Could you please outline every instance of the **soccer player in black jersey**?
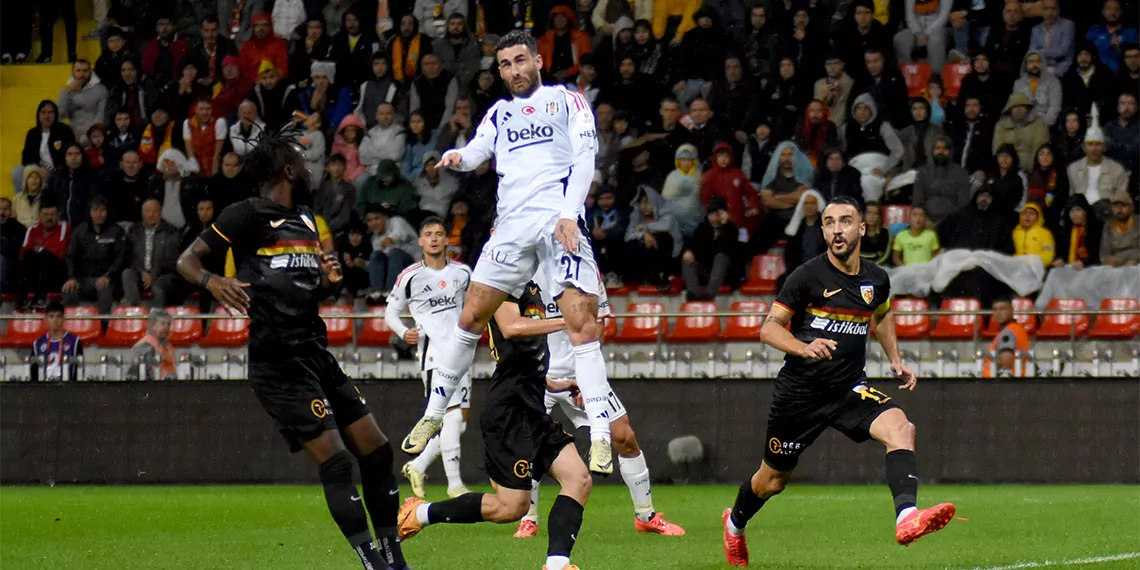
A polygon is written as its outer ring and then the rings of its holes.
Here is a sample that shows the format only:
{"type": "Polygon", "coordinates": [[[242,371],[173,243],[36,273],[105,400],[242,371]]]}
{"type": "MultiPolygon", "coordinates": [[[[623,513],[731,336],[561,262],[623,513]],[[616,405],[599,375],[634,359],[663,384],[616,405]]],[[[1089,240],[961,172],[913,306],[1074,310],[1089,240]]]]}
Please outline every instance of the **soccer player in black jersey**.
{"type": "Polygon", "coordinates": [[[801,455],[828,426],[859,442],[873,438],[886,446],[886,474],[896,510],[896,540],[903,546],[944,527],[953,517],[956,508],[947,502],[924,510],[916,509],[918,474],[915,453],[915,428],[890,396],[868,385],[864,370],[868,329],[874,326],[879,342],[889,359],[893,373],[904,382],[900,389],[913,390],[917,382],[914,372],[901,362],[890,303],[890,284],[887,271],[859,256],[860,239],[866,230],[858,204],[850,198],[840,197],[824,208],[822,228],[829,250],[790,273],[761,329],[761,340],[786,354],[785,364],[778,375],[768,422],[764,458],[758,471],[740,487],[734,506],[723,513],[725,556],[731,566],[748,567],[748,553],[744,535],[745,525],[771,497],[783,491],[801,455]]]}
{"type": "Polygon", "coordinates": [[[548,361],[547,334],[564,329],[566,325],[562,318],[545,319],[545,307],[538,285],[532,281],[518,294],[510,296],[496,311],[490,323],[491,352],[497,363],[481,418],[488,474],[495,488],[494,494],[470,493],[440,503],[429,503],[414,497],[408,497],[400,511],[400,537],[405,539],[415,535],[426,525],[438,523],[517,522],[528,512],[533,479],[538,480],[548,473],[560,483],[561,491],[550,511],[548,555],[543,568],[547,570],[578,570],[570,561],[570,555],[582,522],[583,512],[592,484],[589,472],[573,444],[573,437],[546,413],[545,390],[560,391],[574,388],[573,382],[557,382],[547,379],[548,361]]]}
{"type": "Polygon", "coordinates": [[[398,488],[392,469],[394,452],[359,392],[327,349],[327,333],[317,307],[339,280],[339,268],[335,254],[321,255],[315,215],[305,204],[311,199],[308,182],[310,176],[291,130],[261,141],[243,160],[243,171],[261,195],[230,205],[181,256],[177,267],[184,278],[209,290],[224,307],[250,316],[249,382],[264,409],[276,422],[293,451],[304,449],[317,464],[329,510],[366,570],[407,570],[397,534],[398,488]],[[237,270],[236,279],[217,275],[203,269],[202,258],[231,247],[237,270]],[[363,497],[358,493],[353,479],[353,455],[361,468],[363,497]],[[367,522],[370,512],[378,539],[374,541],[367,522]]]}

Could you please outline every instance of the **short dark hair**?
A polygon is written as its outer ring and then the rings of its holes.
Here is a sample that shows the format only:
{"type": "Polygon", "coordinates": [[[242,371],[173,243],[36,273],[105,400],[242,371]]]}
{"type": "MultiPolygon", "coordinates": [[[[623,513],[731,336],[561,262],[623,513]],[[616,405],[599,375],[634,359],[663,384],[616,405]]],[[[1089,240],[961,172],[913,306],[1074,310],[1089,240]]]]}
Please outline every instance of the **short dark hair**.
{"type": "Polygon", "coordinates": [[[1133,42],[1129,43],[1125,43],[1121,48],[1121,53],[1128,52],[1126,51],[1140,50],[1140,43],[1133,42]]]}
{"type": "Polygon", "coordinates": [[[89,200],[89,209],[102,208],[107,209],[108,205],[106,199],[100,195],[96,195],[89,200]]]}
{"type": "Polygon", "coordinates": [[[420,234],[428,227],[434,225],[439,225],[443,227],[446,233],[447,227],[443,219],[437,216],[432,215],[424,219],[420,224],[419,229],[420,234]]]}
{"type": "Polygon", "coordinates": [[[370,204],[365,211],[365,216],[372,214],[380,214],[386,217],[392,216],[388,209],[381,204],[370,204]]]}
{"type": "Polygon", "coordinates": [[[536,55],[538,52],[536,40],[531,34],[523,30],[512,30],[502,37],[495,46],[496,53],[504,49],[521,45],[525,46],[531,55],[536,55]]]}
{"type": "Polygon", "coordinates": [[[847,205],[853,207],[858,213],[861,219],[864,215],[863,205],[859,203],[859,201],[852,197],[844,195],[841,195],[834,198],[828,205],[847,205]]]}
{"type": "Polygon", "coordinates": [[[45,311],[45,315],[56,314],[64,314],[65,310],[63,304],[58,301],[50,301],[46,306],[45,311]]]}
{"type": "Polygon", "coordinates": [[[342,154],[338,153],[334,153],[329,157],[328,162],[329,164],[334,163],[346,164],[346,158],[342,154]]]}
{"type": "Polygon", "coordinates": [[[200,19],[200,24],[204,24],[208,23],[219,24],[220,26],[220,21],[216,14],[208,14],[200,19]]]}

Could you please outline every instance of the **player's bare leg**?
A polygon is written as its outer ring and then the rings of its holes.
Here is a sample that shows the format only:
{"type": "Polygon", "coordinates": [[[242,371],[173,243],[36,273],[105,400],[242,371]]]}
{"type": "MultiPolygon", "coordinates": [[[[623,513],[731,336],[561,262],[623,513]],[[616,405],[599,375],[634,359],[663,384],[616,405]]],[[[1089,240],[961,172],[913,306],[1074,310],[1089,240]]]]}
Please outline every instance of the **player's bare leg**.
{"type": "Polygon", "coordinates": [[[472,281],[468,287],[463,309],[453,333],[441,340],[443,348],[440,353],[438,365],[434,372],[433,383],[424,415],[405,438],[401,446],[403,451],[410,454],[420,453],[431,438],[439,432],[443,424],[443,418],[452,395],[463,376],[471,368],[477,343],[495,312],[508,295],[494,288],[472,281]]]}
{"type": "Polygon", "coordinates": [[[920,510],[916,508],[916,503],[919,480],[915,452],[915,428],[901,409],[895,408],[884,412],[872,422],[869,431],[871,436],[886,446],[886,473],[890,489],[894,498],[896,514],[896,539],[899,544],[908,545],[923,536],[943,529],[953,518],[956,509],[952,503],[944,503],[920,510]]]}
{"type": "Polygon", "coordinates": [[[373,415],[369,414],[346,427],[342,433],[346,445],[356,457],[360,468],[364,504],[372,520],[378,546],[387,563],[395,570],[408,568],[399,543],[397,519],[399,507],[399,490],[393,467],[393,450],[390,442],[377,424],[373,415]]]}
{"type": "Polygon", "coordinates": [[[760,468],[749,481],[742,484],[733,507],[723,511],[722,517],[724,552],[730,566],[745,567],[749,566],[748,551],[745,539],[745,527],[750,519],[763,507],[767,500],[783,491],[791,477],[793,471],[777,471],[763,461],[760,468]]]}
{"type": "Polygon", "coordinates": [[[652,500],[650,476],[649,470],[627,414],[611,422],[611,430],[614,446],[618,452],[619,471],[630,492],[635,510],[635,528],[638,532],[659,534],[669,536],[681,536],[686,533],[683,528],[666,520],[663,514],[655,511],[652,500]]]}
{"type": "Polygon", "coordinates": [[[598,298],[574,288],[567,288],[557,302],[565,321],[575,357],[575,378],[582,395],[585,410],[590,423],[591,442],[588,465],[590,471],[607,475],[613,473],[613,458],[611,444],[610,418],[607,410],[609,395],[605,364],[600,342],[601,327],[597,324],[598,298]]]}

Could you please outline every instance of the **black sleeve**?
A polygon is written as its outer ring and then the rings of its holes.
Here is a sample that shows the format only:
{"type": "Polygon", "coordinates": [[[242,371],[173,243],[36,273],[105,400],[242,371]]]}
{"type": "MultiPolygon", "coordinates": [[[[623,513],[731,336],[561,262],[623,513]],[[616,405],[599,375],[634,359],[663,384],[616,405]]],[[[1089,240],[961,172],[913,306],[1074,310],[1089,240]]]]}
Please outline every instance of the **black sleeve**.
{"type": "Polygon", "coordinates": [[[253,214],[253,208],[249,201],[243,201],[231,205],[226,208],[212,225],[204,230],[199,237],[212,251],[223,251],[242,241],[251,225],[253,214]]]}
{"type": "Polygon", "coordinates": [[[126,238],[125,232],[119,227],[115,240],[114,247],[114,259],[107,275],[106,276],[112,278],[116,277],[122,270],[128,266],[129,245],[126,238]]]}
{"type": "Polygon", "coordinates": [[[807,266],[801,266],[791,272],[773,303],[781,305],[794,314],[805,309],[809,299],[810,287],[807,266]]]}

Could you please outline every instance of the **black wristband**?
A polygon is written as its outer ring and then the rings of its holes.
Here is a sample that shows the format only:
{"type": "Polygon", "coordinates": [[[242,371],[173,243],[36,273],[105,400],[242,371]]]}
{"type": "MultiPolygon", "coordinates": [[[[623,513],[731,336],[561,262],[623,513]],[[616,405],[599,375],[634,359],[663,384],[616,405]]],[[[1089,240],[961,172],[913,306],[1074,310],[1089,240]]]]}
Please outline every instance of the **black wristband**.
{"type": "Polygon", "coordinates": [[[203,289],[208,289],[208,284],[210,280],[214,275],[214,274],[206,270],[200,284],[203,289]]]}

